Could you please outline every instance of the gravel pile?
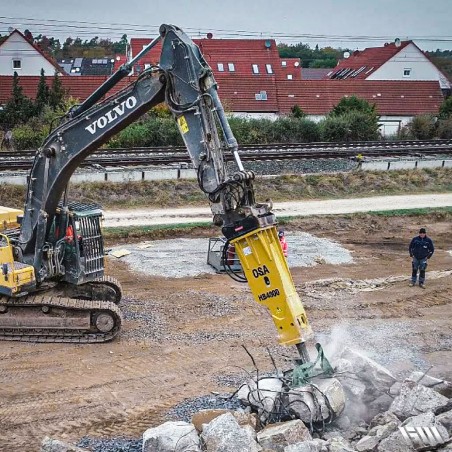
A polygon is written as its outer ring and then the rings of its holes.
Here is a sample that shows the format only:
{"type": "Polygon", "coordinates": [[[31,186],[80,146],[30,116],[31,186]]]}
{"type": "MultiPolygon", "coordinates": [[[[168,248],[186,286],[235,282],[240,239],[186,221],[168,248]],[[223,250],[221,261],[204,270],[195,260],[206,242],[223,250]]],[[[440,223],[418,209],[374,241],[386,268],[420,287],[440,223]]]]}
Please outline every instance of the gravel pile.
{"type": "Polygon", "coordinates": [[[87,437],[83,437],[76,446],[86,448],[94,452],[142,452],[142,439],[132,439],[120,438],[120,437],[112,439],[98,439],[87,437]]]}
{"type": "Polygon", "coordinates": [[[175,421],[179,420],[181,421],[190,422],[193,414],[201,410],[208,409],[223,409],[236,410],[244,407],[236,397],[231,398],[230,394],[225,394],[223,395],[208,395],[186,400],[175,406],[167,413],[166,417],[168,420],[175,421]]]}
{"type": "MultiPolygon", "coordinates": [[[[258,175],[296,174],[317,173],[323,173],[349,171],[356,168],[356,162],[351,159],[313,159],[309,160],[285,160],[261,161],[255,162],[247,161],[243,163],[247,170],[251,170],[258,175]]],[[[235,167],[235,163],[228,163],[228,171],[234,171],[235,167]]]]}
{"type": "MultiPolygon", "coordinates": [[[[188,239],[184,238],[161,240],[146,242],[149,246],[145,248],[140,244],[131,244],[117,249],[126,249],[132,253],[120,259],[127,263],[133,271],[145,273],[149,275],[179,278],[196,276],[202,274],[216,274],[215,269],[207,264],[208,238],[202,238],[188,239]],[[179,256],[176,261],[173,256],[179,256]]],[[[292,233],[286,230],[286,238],[289,248],[288,267],[298,267],[311,266],[320,263],[342,264],[352,262],[352,257],[349,251],[345,249],[339,244],[330,240],[316,237],[308,233],[292,233]]]]}

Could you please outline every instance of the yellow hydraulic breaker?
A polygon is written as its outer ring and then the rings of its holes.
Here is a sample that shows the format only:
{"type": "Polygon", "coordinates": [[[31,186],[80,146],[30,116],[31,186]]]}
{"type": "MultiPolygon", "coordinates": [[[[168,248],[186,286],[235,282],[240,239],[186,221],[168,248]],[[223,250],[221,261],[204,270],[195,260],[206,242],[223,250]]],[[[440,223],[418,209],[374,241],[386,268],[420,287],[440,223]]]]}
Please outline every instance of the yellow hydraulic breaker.
{"type": "Polygon", "coordinates": [[[310,360],[304,344],[307,337],[311,331],[303,305],[296,291],[286,258],[284,257],[275,225],[263,228],[258,229],[230,241],[235,246],[235,250],[239,258],[250,288],[256,301],[269,309],[278,332],[280,344],[287,346],[296,345],[304,362],[310,360]]]}

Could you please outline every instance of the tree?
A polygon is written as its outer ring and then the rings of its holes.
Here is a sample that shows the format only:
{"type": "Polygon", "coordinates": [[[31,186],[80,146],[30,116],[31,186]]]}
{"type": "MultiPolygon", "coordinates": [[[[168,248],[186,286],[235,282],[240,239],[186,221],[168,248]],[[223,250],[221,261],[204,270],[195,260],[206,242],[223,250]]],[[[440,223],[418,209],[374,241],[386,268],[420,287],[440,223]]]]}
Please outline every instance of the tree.
{"type": "Polygon", "coordinates": [[[291,116],[295,118],[302,118],[306,117],[306,113],[303,111],[299,105],[295,104],[291,109],[291,116]]]}
{"type": "Polygon", "coordinates": [[[59,75],[55,70],[55,74],[52,83],[49,95],[49,105],[55,110],[60,107],[63,103],[64,99],[66,93],[63,87],[59,75]]]}
{"type": "Polygon", "coordinates": [[[376,108],[375,104],[371,104],[364,99],[359,98],[355,95],[348,97],[343,97],[336,106],[334,106],[330,113],[331,115],[336,116],[342,115],[351,112],[355,111],[359,111],[367,114],[376,116],[376,108]]]}
{"type": "Polygon", "coordinates": [[[35,109],[37,116],[42,112],[44,108],[49,102],[50,91],[48,86],[47,86],[45,77],[45,73],[44,69],[41,69],[40,79],[38,84],[37,93],[35,101],[35,109]]]}
{"type": "Polygon", "coordinates": [[[1,112],[0,121],[5,128],[11,128],[18,124],[24,123],[34,115],[34,106],[32,101],[23,94],[23,90],[20,84],[20,80],[17,72],[14,72],[12,92],[12,97],[10,98],[1,112]]]}
{"type": "Polygon", "coordinates": [[[445,119],[452,118],[452,96],[449,96],[449,97],[445,99],[440,107],[439,114],[439,118],[441,119],[445,119]]]}

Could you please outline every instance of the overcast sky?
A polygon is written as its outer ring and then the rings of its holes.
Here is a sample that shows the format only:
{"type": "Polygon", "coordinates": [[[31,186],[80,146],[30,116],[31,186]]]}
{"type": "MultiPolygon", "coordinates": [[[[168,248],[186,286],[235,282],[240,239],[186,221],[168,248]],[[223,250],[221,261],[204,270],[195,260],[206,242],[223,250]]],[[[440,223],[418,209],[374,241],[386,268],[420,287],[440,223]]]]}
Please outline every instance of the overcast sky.
{"type": "Polygon", "coordinates": [[[180,27],[192,37],[204,36],[209,31],[216,37],[252,37],[275,38],[279,42],[294,43],[307,42],[311,45],[357,48],[377,46],[395,39],[414,39],[423,50],[452,49],[452,0],[240,0],[24,0],[0,0],[0,33],[6,34],[10,26],[23,30],[27,28],[34,34],[44,34],[62,39],[68,36],[89,39],[95,36],[117,39],[125,33],[130,37],[156,36],[160,23],[171,23],[180,27]]]}

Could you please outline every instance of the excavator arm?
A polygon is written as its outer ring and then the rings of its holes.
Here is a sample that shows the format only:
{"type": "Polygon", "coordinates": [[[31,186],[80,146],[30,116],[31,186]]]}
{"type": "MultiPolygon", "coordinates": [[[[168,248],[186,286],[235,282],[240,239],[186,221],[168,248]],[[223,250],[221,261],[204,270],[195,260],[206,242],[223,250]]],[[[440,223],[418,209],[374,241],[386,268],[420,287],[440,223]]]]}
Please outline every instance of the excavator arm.
{"type": "MultiPolygon", "coordinates": [[[[255,201],[253,185],[254,174],[244,169],[238,153],[238,146],[229,125],[217,92],[217,85],[211,69],[194,43],[183,31],[173,25],[161,25],[160,36],[153,41],[133,60],[121,68],[83,103],[69,112],[64,122],[51,133],[37,153],[29,178],[27,197],[19,237],[13,240],[15,259],[34,268],[37,289],[50,278],[56,278],[61,267],[61,259],[55,256],[60,248],[52,249],[49,239],[55,232],[55,217],[67,208],[66,203],[61,204],[69,179],[81,162],[114,135],[159,103],[165,102],[176,121],[196,172],[199,186],[209,199],[215,223],[220,226],[229,243],[234,245],[250,288],[256,301],[269,309],[278,332],[280,344],[296,345],[304,362],[309,360],[304,342],[310,327],[305,312],[297,293],[277,236],[275,215],[271,212],[271,203],[259,203],[255,201]],[[106,99],[101,100],[112,87],[129,74],[134,63],[159,42],[162,46],[159,64],[144,71],[134,83],[106,99]],[[225,151],[234,154],[235,171],[228,176],[224,159],[225,151]]],[[[108,330],[107,319],[99,323],[104,330],[108,330]]],[[[78,214],[79,222],[83,220],[83,212],[78,214]]],[[[86,229],[96,229],[92,225],[86,229]]]]}

